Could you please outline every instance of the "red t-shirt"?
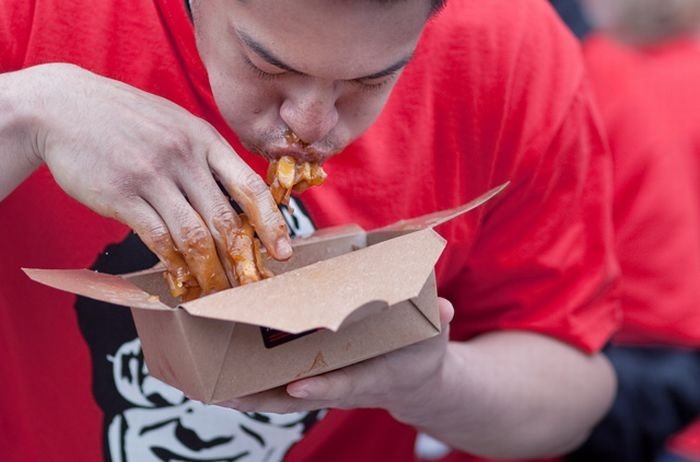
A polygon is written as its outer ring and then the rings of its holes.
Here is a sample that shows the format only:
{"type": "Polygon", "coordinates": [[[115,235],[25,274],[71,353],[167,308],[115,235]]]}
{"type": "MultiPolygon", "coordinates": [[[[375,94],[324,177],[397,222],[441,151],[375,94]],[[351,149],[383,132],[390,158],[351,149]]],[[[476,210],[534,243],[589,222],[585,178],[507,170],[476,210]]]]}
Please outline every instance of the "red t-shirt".
{"type": "Polygon", "coordinates": [[[613,154],[615,193],[614,217],[617,252],[622,272],[621,297],[624,319],[617,339],[624,343],[647,343],[700,347],[700,184],[700,93],[696,90],[700,77],[700,42],[687,39],[637,51],[616,43],[602,36],[594,36],[585,43],[585,54],[613,154]]]}
{"type": "MultiPolygon", "coordinates": [[[[450,241],[438,266],[439,292],[455,304],[454,339],[467,339],[484,332],[502,329],[524,329],[552,336],[589,352],[599,350],[617,326],[616,302],[609,294],[618,269],[611,252],[609,160],[593,113],[577,47],[544,2],[538,0],[496,0],[488,2],[453,2],[428,25],[413,62],[409,64],[376,124],[344,153],[327,164],[328,183],[303,195],[303,203],[317,226],[354,222],[368,228],[458,205],[510,179],[508,191],[483,208],[437,229],[450,241]]],[[[7,461],[121,460],[233,460],[234,455],[247,455],[238,460],[273,460],[304,461],[411,460],[415,431],[392,420],[385,412],[369,410],[282,416],[243,413],[196,404],[147,375],[127,310],[104,306],[33,284],[20,271],[20,267],[92,267],[114,271],[132,264],[152,265],[152,256],[128,253],[143,248],[123,226],[98,216],[65,195],[42,168],[0,204],[0,346],[4,352],[0,367],[0,446],[7,461]]],[[[245,151],[218,113],[194,42],[192,28],[182,1],[92,2],[77,0],[19,0],[0,3],[0,72],[47,62],[69,62],[170,99],[211,122],[254,169],[263,172],[263,162],[245,151]]]]}
{"type": "MultiPolygon", "coordinates": [[[[615,196],[614,215],[617,252],[623,276],[621,282],[621,298],[624,320],[616,339],[619,343],[664,345],[698,348],[700,344],[700,114],[700,93],[696,90],[700,77],[700,40],[683,39],[640,50],[629,48],[602,35],[594,35],[584,43],[585,56],[608,135],[614,161],[615,196]]],[[[700,458],[700,421],[685,431],[672,445],[673,449],[700,458]]]]}

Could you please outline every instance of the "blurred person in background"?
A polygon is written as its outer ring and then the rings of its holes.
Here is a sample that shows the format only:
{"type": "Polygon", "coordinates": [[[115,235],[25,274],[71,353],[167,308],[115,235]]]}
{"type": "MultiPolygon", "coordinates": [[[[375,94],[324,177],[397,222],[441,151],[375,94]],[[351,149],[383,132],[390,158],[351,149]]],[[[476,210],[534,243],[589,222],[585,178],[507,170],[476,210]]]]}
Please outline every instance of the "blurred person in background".
{"type": "Polygon", "coordinates": [[[668,438],[691,423],[700,413],[700,222],[700,40],[700,0],[581,0],[581,5],[594,30],[583,43],[584,53],[614,157],[616,247],[622,271],[623,326],[606,352],[619,376],[618,396],[612,409],[585,445],[569,458],[573,461],[627,462],[700,460],[700,427],[690,428],[670,443],[668,438]]]}

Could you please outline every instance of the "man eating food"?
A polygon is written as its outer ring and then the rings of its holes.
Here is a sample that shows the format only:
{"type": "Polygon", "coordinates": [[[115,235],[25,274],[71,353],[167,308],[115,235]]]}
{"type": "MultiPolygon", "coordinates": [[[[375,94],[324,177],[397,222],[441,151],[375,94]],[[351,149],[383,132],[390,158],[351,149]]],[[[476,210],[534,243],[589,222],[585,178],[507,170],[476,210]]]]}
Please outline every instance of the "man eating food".
{"type": "MultiPolygon", "coordinates": [[[[0,5],[0,212],[3,224],[0,246],[0,340],[2,344],[0,414],[13,424],[0,433],[0,444],[8,460],[168,460],[183,452],[170,448],[169,434],[188,442],[199,460],[220,460],[211,449],[224,442],[215,429],[239,425],[241,412],[265,421],[268,412],[308,415],[305,432],[288,451],[268,451],[287,461],[411,460],[416,429],[430,434],[461,453],[500,458],[529,458],[562,454],[579,444],[610,404],[616,379],[599,351],[617,326],[608,182],[610,166],[577,46],[546,2],[538,0],[288,0],[134,0],[127,5],[113,0],[4,0],[0,5]],[[269,256],[282,261],[292,255],[289,231],[302,222],[322,227],[356,222],[367,229],[459,205],[509,180],[509,189],[481,209],[437,228],[449,243],[436,270],[442,333],[430,339],[352,366],[228,403],[232,410],[209,420],[163,419],[145,447],[127,437],[121,414],[140,429],[139,414],[183,398],[140,378],[149,372],[138,366],[116,368],[117,351],[129,351],[134,358],[118,364],[139,365],[137,339],[127,311],[109,315],[106,307],[32,285],[20,271],[20,267],[87,267],[120,274],[165,262],[167,270],[207,293],[227,286],[231,253],[253,261],[250,232],[228,199],[239,205],[269,256]],[[269,163],[276,161],[277,199],[324,177],[313,166],[318,162],[333,180],[290,199],[295,212],[281,211],[263,177],[269,163]],[[310,164],[293,171],[285,157],[310,164]],[[131,390],[142,382],[148,390],[131,390]]],[[[276,446],[273,425],[268,434],[249,440],[276,446]]]]}

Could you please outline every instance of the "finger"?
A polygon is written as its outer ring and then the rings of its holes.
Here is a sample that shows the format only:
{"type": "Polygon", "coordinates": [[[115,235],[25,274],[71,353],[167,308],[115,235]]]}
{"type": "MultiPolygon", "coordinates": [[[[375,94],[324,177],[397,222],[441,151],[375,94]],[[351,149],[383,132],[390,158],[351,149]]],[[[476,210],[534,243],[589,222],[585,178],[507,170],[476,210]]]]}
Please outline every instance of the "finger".
{"type": "Polygon", "coordinates": [[[175,296],[187,296],[188,292],[199,290],[199,285],[182,255],[178,250],[173,241],[166,225],[162,219],[146,201],[138,197],[123,203],[113,214],[114,218],[132,228],[144,243],[158,258],[165,267],[171,293],[175,296]]]}
{"type": "Polygon", "coordinates": [[[382,356],[370,360],[320,375],[287,384],[286,390],[289,395],[296,398],[328,403],[332,407],[347,409],[360,405],[364,407],[381,406],[381,401],[379,393],[386,389],[377,370],[378,362],[383,361],[382,356]]]}
{"type": "Polygon", "coordinates": [[[452,320],[454,316],[454,308],[452,304],[447,300],[443,298],[438,298],[438,307],[440,316],[441,330],[444,333],[449,327],[449,325],[452,320]]]}
{"type": "Polygon", "coordinates": [[[258,235],[270,254],[278,260],[288,259],[292,254],[291,242],[287,226],[277,206],[272,197],[270,190],[261,177],[239,158],[232,149],[222,142],[212,144],[208,154],[209,164],[234,201],[240,205],[249,218],[258,235]]]}
{"type": "Polygon", "coordinates": [[[284,387],[278,387],[273,389],[249,395],[239,398],[216,403],[217,405],[234,409],[244,412],[270,412],[282,414],[287,414],[295,412],[309,411],[328,407],[327,403],[304,400],[300,400],[292,397],[285,391],[284,387]]]}
{"type": "MultiPolygon", "coordinates": [[[[240,280],[239,272],[235,270],[236,260],[240,252],[236,251],[241,244],[237,243],[242,239],[240,235],[241,221],[237,213],[230,204],[229,200],[222,192],[206,166],[202,164],[201,168],[192,168],[179,179],[181,187],[187,196],[188,200],[205,223],[213,238],[219,254],[221,263],[232,286],[240,280]]],[[[252,242],[249,247],[252,254],[252,242]]]]}
{"type": "Polygon", "coordinates": [[[200,286],[204,295],[229,288],[229,283],[219,259],[214,241],[206,225],[174,183],[155,180],[145,191],[144,198],[154,209],[163,220],[175,245],[184,259],[200,286]]]}
{"type": "MultiPolygon", "coordinates": [[[[443,350],[449,336],[449,325],[454,315],[454,310],[452,305],[447,299],[438,298],[438,304],[441,326],[441,334],[387,354],[347,367],[321,375],[300,380],[287,385],[287,391],[291,396],[302,399],[329,401],[333,402],[335,407],[350,408],[357,404],[364,406],[372,405],[381,406],[386,396],[385,392],[389,389],[393,379],[390,371],[391,357],[395,361],[401,357],[414,362],[418,355],[429,355],[431,351],[443,350]]],[[[394,392],[398,392],[400,388],[394,388],[394,392]]]]}

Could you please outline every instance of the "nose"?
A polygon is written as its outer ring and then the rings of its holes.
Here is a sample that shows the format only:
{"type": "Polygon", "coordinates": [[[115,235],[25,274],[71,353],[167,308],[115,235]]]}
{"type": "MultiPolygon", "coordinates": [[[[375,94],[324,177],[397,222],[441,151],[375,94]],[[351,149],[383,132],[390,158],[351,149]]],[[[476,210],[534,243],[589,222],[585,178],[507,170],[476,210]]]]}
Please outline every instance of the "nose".
{"type": "Polygon", "coordinates": [[[292,131],[305,143],[312,144],[326,137],[338,123],[338,114],[336,106],[337,96],[333,83],[321,82],[309,85],[303,88],[298,88],[287,96],[280,107],[280,117],[292,131]]]}

